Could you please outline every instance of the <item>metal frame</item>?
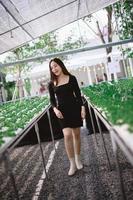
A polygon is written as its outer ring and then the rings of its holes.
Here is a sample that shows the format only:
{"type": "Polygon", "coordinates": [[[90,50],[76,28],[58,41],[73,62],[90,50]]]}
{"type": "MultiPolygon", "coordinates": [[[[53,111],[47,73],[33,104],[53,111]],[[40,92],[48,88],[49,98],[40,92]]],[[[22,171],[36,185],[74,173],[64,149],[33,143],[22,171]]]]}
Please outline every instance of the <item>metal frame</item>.
{"type": "MultiPolygon", "coordinates": [[[[94,113],[96,120],[97,124],[101,139],[103,143],[103,145],[105,152],[108,163],[109,168],[111,171],[111,165],[108,152],[106,146],[104,138],[101,127],[99,120],[99,114],[96,108],[88,101],[89,107],[92,107],[94,111],[94,113]]],[[[94,132],[95,136],[96,139],[96,132],[94,132]]],[[[94,125],[94,121],[92,124],[94,125]]],[[[103,121],[101,118],[100,119],[103,121]]],[[[96,141],[97,143],[97,138],[96,141]]],[[[93,122],[93,119],[92,120],[93,122]]],[[[95,128],[94,129],[95,131],[95,128]]]]}
{"type": "Polygon", "coordinates": [[[0,63],[0,67],[5,67],[19,64],[24,63],[33,62],[34,60],[34,62],[38,60],[46,60],[46,59],[58,56],[67,55],[81,52],[94,50],[102,48],[106,48],[111,46],[115,46],[123,44],[131,43],[133,42],[133,38],[130,39],[122,40],[115,42],[108,43],[99,45],[97,45],[90,47],[86,47],[72,50],[60,52],[48,54],[46,55],[36,57],[32,57],[27,59],[19,60],[14,62],[6,63],[0,63]]]}
{"type": "MultiPolygon", "coordinates": [[[[108,121],[98,110],[92,103],[91,104],[89,100],[86,96],[88,103],[94,110],[97,120],[99,117],[101,121],[102,121],[109,131],[111,137],[112,145],[113,150],[115,159],[117,173],[119,178],[120,188],[121,196],[122,200],[127,200],[124,188],[124,185],[122,176],[122,172],[120,170],[118,156],[118,145],[122,151],[127,158],[129,162],[133,165],[133,149],[131,149],[129,145],[120,137],[118,132],[114,126],[109,122],[108,121]]],[[[100,133],[103,138],[101,129],[99,126],[100,133]]],[[[108,158],[108,155],[106,151],[106,155],[108,158]]],[[[105,141],[102,138],[103,142],[105,141]]],[[[109,164],[109,161],[108,162],[109,164]]]]}
{"type": "MultiPolygon", "coordinates": [[[[34,21],[40,18],[50,14],[56,11],[65,7],[78,1],[79,0],[73,0],[73,1],[63,5],[64,6],[61,6],[53,10],[48,12],[33,19],[28,21],[29,22],[22,23],[24,24],[18,24],[20,25],[13,28],[8,31],[5,32],[1,34],[0,35],[1,36],[14,30],[20,27],[22,28],[22,26],[29,24],[29,23],[34,21]]],[[[6,9],[4,4],[1,2],[0,2],[3,6],[5,9],[6,9]]],[[[19,12],[16,7],[14,8],[19,12]]],[[[32,39],[36,39],[34,38],[32,37],[32,39]]]]}
{"type": "Polygon", "coordinates": [[[91,104],[88,104],[89,112],[91,120],[92,127],[95,138],[96,144],[98,145],[97,137],[96,136],[96,132],[94,124],[91,110],[90,105],[91,104]]]}
{"type": "Polygon", "coordinates": [[[48,108],[47,113],[47,114],[49,122],[50,129],[52,141],[53,143],[53,147],[56,152],[56,150],[54,138],[53,129],[51,119],[50,113],[48,108]]]}
{"type": "Polygon", "coordinates": [[[122,200],[126,200],[126,196],[124,188],[124,183],[123,182],[122,175],[119,164],[118,155],[117,149],[118,145],[117,145],[113,136],[114,132],[112,128],[110,131],[112,144],[114,154],[115,158],[116,167],[119,178],[119,182],[121,190],[122,196],[121,194],[122,200]]]}
{"type": "MultiPolygon", "coordinates": [[[[17,189],[17,187],[15,181],[14,175],[12,171],[12,167],[10,159],[10,155],[9,155],[14,148],[23,138],[29,131],[30,129],[34,127],[36,132],[37,138],[41,153],[42,158],[43,166],[45,172],[46,178],[48,178],[46,168],[45,160],[42,148],[39,132],[38,122],[43,115],[49,113],[50,105],[48,105],[39,115],[34,118],[33,119],[24,129],[6,144],[0,149],[0,162],[4,161],[5,165],[5,170],[6,168],[7,173],[9,176],[14,189],[15,197],[18,200],[19,200],[19,193],[17,189]]],[[[54,145],[54,151],[55,149],[55,144],[54,139],[52,126],[51,122],[50,115],[48,115],[49,125],[50,123],[50,129],[52,141],[54,145]]]]}
{"type": "Polygon", "coordinates": [[[96,119],[99,131],[103,144],[103,145],[105,152],[108,163],[109,168],[111,171],[111,165],[108,152],[106,146],[104,138],[102,131],[101,126],[99,122],[99,119],[96,111],[94,108],[94,112],[96,119]]]}
{"type": "Polygon", "coordinates": [[[10,11],[3,3],[1,0],[0,3],[6,11],[14,20],[19,26],[20,27],[21,27],[24,32],[28,34],[28,36],[32,39],[34,39],[32,35],[24,28],[14,16],[10,11]]]}
{"type": "MultiPolygon", "coordinates": [[[[33,26],[32,22],[39,23],[39,19],[47,18],[49,19],[49,16],[53,15],[54,17],[55,12],[59,11],[63,16],[62,10],[65,9],[70,11],[70,5],[74,10],[74,16],[66,18],[66,16],[63,20],[63,21],[53,27],[49,26],[47,30],[44,29],[44,33],[51,32],[49,31],[54,31],[60,28],[77,20],[76,11],[77,11],[78,3],[79,0],[69,0],[69,2],[64,1],[56,6],[52,6],[50,5],[49,9],[45,6],[43,14],[41,11],[38,11],[40,15],[38,16],[29,16],[29,20],[28,21],[24,19],[27,15],[26,16],[21,13],[23,13],[23,9],[19,10],[20,8],[16,5],[18,4],[12,1],[13,0],[8,0],[8,5],[4,0],[0,0],[0,4],[4,7],[8,15],[9,14],[10,15],[13,20],[13,21],[17,23],[14,28],[10,27],[9,28],[9,30],[6,30],[2,33],[0,35],[6,34],[9,32],[11,32],[11,38],[12,36],[12,31],[18,29],[18,28],[22,29],[27,36],[29,36],[30,37],[26,39],[28,40],[22,42],[20,46],[18,43],[18,45],[14,47],[10,47],[10,49],[3,51],[1,51],[1,54],[12,50],[21,46],[22,46],[28,42],[32,41],[31,38],[34,39],[35,39],[43,35],[43,33],[37,32],[37,36],[36,33],[33,38],[33,35],[32,30],[33,26]],[[28,26],[27,25],[32,28],[29,30],[24,26],[28,26]],[[20,20],[18,20],[18,17],[20,17],[20,20]],[[15,15],[14,13],[15,11],[15,15]]],[[[81,15],[77,18],[80,19],[83,17],[91,14],[116,2],[118,1],[116,0],[102,0],[102,3],[95,0],[94,5],[95,6],[91,6],[88,10],[88,6],[87,1],[89,2],[89,0],[83,0],[79,3],[81,4],[80,14],[81,15]]],[[[29,5],[28,9],[33,8],[35,7],[34,3],[30,5],[30,2],[29,5]]],[[[22,4],[24,5],[22,6],[27,8],[27,4],[22,4]]],[[[7,26],[8,25],[10,26],[10,22],[9,24],[7,22],[7,26]]],[[[42,5],[40,4],[42,3],[38,2],[40,6],[42,5]]],[[[56,1],[52,4],[54,5],[54,3],[56,4],[56,1]]],[[[54,24],[54,21],[51,22],[54,24]]]]}

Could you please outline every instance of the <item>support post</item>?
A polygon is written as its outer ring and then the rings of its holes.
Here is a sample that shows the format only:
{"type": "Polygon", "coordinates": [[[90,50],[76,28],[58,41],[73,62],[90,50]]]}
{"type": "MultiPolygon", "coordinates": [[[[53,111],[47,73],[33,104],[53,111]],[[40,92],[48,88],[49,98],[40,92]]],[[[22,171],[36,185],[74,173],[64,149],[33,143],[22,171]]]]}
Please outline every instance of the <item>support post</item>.
{"type": "Polygon", "coordinates": [[[54,138],[53,130],[51,120],[50,113],[48,109],[47,112],[49,123],[51,136],[53,144],[53,147],[56,152],[56,150],[54,138]]]}
{"type": "Polygon", "coordinates": [[[48,178],[47,175],[46,167],[45,160],[43,152],[40,138],[39,131],[38,123],[36,122],[35,126],[35,130],[37,137],[40,148],[42,158],[44,170],[45,172],[46,178],[48,178]]]}
{"type": "Polygon", "coordinates": [[[116,166],[117,173],[118,175],[120,186],[121,200],[127,200],[125,192],[124,187],[122,176],[119,164],[118,155],[118,150],[117,145],[113,136],[114,132],[111,128],[110,133],[112,142],[112,146],[114,154],[116,166]]]}
{"type": "Polygon", "coordinates": [[[105,142],[102,131],[99,121],[99,120],[95,111],[95,110],[94,108],[94,112],[96,119],[99,131],[103,144],[105,151],[108,163],[109,167],[110,171],[111,170],[111,166],[108,154],[106,147],[105,142]]]}

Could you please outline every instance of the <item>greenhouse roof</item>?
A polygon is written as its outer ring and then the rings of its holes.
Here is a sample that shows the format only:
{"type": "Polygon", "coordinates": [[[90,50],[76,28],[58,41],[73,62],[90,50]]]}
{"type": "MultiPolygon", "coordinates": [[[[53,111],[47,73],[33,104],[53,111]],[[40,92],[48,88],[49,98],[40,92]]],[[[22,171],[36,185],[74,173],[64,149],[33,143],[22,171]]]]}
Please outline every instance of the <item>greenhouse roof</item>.
{"type": "Polygon", "coordinates": [[[25,43],[33,40],[44,34],[60,28],[83,17],[93,13],[117,1],[118,0],[59,0],[0,0],[0,54],[8,51],[20,46],[24,45],[25,43]]]}

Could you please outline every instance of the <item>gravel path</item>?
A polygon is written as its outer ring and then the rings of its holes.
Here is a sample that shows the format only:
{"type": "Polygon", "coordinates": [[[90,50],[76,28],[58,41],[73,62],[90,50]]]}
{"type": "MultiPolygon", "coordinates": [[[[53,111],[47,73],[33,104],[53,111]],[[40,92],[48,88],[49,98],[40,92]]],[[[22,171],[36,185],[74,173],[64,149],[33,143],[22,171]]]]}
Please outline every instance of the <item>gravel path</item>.
{"type": "MultiPolygon", "coordinates": [[[[96,146],[94,135],[88,135],[86,128],[81,128],[81,135],[82,143],[81,154],[82,160],[84,164],[84,168],[82,170],[78,170],[74,176],[68,177],[69,164],[64,147],[64,143],[63,139],[59,140],[58,148],[55,154],[53,162],[49,169],[48,174],[48,179],[44,179],[38,200],[105,200],[121,200],[119,185],[118,176],[116,172],[113,154],[111,146],[111,143],[109,134],[104,134],[105,140],[111,163],[112,171],[109,170],[103,145],[99,134],[97,134],[98,144],[96,146]]],[[[36,190],[36,187],[42,175],[43,171],[43,166],[41,160],[40,150],[38,145],[34,145],[32,146],[28,145],[23,147],[16,148],[11,155],[13,171],[19,192],[20,200],[31,200],[36,190]]],[[[124,156],[120,150],[119,155],[120,167],[122,171],[124,182],[125,191],[127,196],[127,200],[133,200],[133,169],[124,156]]],[[[0,165],[0,200],[15,200],[13,189],[9,179],[4,170],[4,166],[2,162],[0,165]]],[[[52,142],[47,142],[42,144],[43,150],[45,157],[46,165],[53,148],[52,142]]]]}

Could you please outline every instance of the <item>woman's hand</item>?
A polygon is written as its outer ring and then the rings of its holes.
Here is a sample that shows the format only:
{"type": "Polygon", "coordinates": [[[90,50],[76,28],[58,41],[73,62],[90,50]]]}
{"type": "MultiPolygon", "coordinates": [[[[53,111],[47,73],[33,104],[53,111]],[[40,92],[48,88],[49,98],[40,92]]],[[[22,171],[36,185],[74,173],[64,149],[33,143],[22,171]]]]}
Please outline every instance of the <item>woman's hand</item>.
{"type": "Polygon", "coordinates": [[[82,119],[85,119],[86,114],[85,109],[85,107],[83,105],[81,108],[81,115],[82,119]]]}
{"type": "Polygon", "coordinates": [[[63,116],[60,110],[58,110],[55,106],[53,109],[55,114],[58,118],[63,119],[63,116]]]}

